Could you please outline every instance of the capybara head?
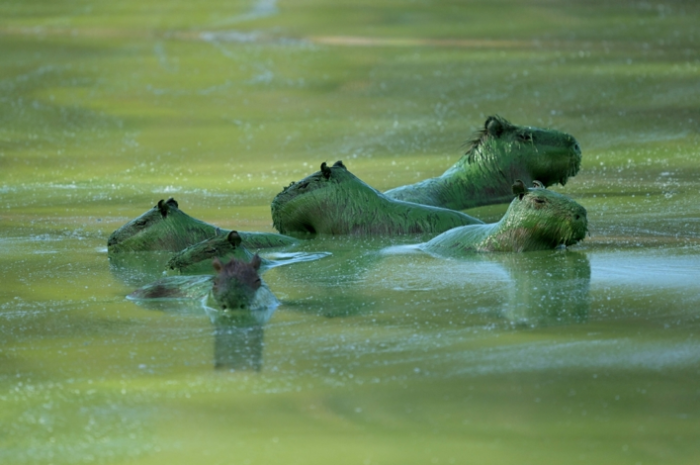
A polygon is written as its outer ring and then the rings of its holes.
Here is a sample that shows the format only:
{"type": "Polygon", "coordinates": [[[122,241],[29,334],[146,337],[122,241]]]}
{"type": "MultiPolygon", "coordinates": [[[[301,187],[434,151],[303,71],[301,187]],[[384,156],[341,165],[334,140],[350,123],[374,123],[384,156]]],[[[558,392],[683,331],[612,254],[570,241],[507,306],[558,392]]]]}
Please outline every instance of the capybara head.
{"type": "Polygon", "coordinates": [[[581,150],[575,138],[569,134],[551,129],[515,125],[500,116],[489,116],[485,122],[482,130],[478,132],[470,144],[466,154],[470,163],[477,162],[491,164],[505,172],[517,158],[524,165],[531,179],[538,179],[545,187],[558,183],[565,185],[568,178],[576,175],[580,168],[581,160],[581,150]]]}
{"type": "Polygon", "coordinates": [[[173,255],[166,265],[166,269],[175,270],[185,273],[189,273],[195,270],[209,270],[209,264],[212,259],[216,257],[234,257],[240,260],[248,260],[252,258],[253,254],[246,248],[241,245],[242,239],[237,231],[231,231],[226,234],[219,234],[198,243],[190,246],[173,255]]]}
{"type": "Polygon", "coordinates": [[[212,262],[216,275],[214,279],[212,291],[214,299],[221,305],[223,309],[231,309],[231,310],[248,308],[253,300],[257,291],[262,285],[262,281],[258,273],[261,263],[261,259],[256,253],[249,263],[247,262],[233,258],[228,262],[224,264],[216,257],[212,262]]]}
{"type": "Polygon", "coordinates": [[[159,250],[176,252],[214,235],[216,231],[216,227],[191,217],[180,210],[178,204],[172,197],[167,200],[161,200],[152,208],[140,216],[124,225],[112,233],[108,240],[108,252],[153,251],[159,250]]]}
{"type": "Polygon", "coordinates": [[[537,180],[533,183],[535,187],[527,189],[522,181],[516,180],[512,187],[515,197],[502,221],[504,231],[508,231],[511,240],[520,245],[516,249],[529,250],[528,243],[544,243],[554,247],[561,245],[571,246],[583,239],[587,232],[587,213],[584,207],[568,197],[546,189],[537,180]]]}

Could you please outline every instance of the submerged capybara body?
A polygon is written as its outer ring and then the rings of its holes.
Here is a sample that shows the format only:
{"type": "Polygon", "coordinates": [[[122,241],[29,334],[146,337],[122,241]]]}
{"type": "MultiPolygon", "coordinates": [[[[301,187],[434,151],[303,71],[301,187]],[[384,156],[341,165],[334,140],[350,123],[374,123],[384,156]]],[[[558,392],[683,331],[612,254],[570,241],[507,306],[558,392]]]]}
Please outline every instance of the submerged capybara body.
{"type": "Polygon", "coordinates": [[[439,256],[458,256],[465,253],[478,252],[523,252],[527,251],[553,249],[559,246],[570,246],[584,239],[587,232],[587,213],[584,207],[567,197],[544,188],[542,184],[536,181],[534,188],[526,189],[523,182],[519,180],[511,187],[515,196],[503,218],[498,223],[468,226],[452,229],[417,247],[422,250],[439,256]]]}
{"type": "Polygon", "coordinates": [[[458,226],[483,223],[477,219],[457,211],[400,201],[389,198],[365,183],[349,172],[342,162],[338,161],[333,166],[321,165],[321,170],[287,187],[274,198],[271,207],[274,227],[282,234],[300,234],[307,233],[316,234],[368,236],[377,235],[439,233],[458,226]]]}

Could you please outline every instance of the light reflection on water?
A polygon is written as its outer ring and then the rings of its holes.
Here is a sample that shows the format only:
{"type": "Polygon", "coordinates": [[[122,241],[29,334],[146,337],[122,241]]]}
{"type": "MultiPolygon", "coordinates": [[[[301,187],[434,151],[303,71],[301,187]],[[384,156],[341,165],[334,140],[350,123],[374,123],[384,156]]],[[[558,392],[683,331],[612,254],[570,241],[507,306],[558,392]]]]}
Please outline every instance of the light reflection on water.
{"type": "MultiPolygon", "coordinates": [[[[0,306],[6,362],[1,380],[8,389],[0,399],[11,402],[14,421],[6,436],[25,445],[3,449],[3,456],[18,463],[46,462],[58,455],[69,461],[90,454],[103,460],[115,457],[161,460],[164,451],[192,435],[170,425],[183,422],[227,424],[224,430],[205,428],[215,436],[234,429],[258,446],[267,434],[281,434],[261,428],[262,437],[240,429],[259,415],[243,407],[249,401],[261,408],[267,421],[292,424],[320,434],[318,419],[306,406],[312,398],[322,399],[324,414],[347,426],[359,421],[380,437],[393,429],[384,422],[403,421],[407,433],[419,431],[433,439],[418,418],[441,419],[439,428],[474,435],[473,422],[486,423],[507,436],[508,428],[497,419],[475,418],[472,413],[525,416],[521,423],[556,438],[558,433],[545,426],[548,421],[561,421],[578,408],[586,411],[582,425],[602,415],[631,426],[640,410],[660,426],[645,425],[658,435],[665,426],[693,418],[692,383],[685,388],[674,379],[698,376],[700,349],[693,336],[700,299],[698,257],[695,248],[667,246],[615,248],[598,241],[564,250],[523,254],[480,254],[458,259],[439,259],[426,254],[385,254],[381,250],[398,239],[358,240],[319,238],[303,243],[294,253],[333,252],[327,258],[268,269],[263,277],[282,303],[264,325],[242,326],[209,313],[199,304],[148,309],[123,299],[133,288],[160,276],[169,254],[136,254],[108,260],[101,236],[53,233],[3,238],[2,259],[11,265],[3,270],[5,300],[0,306]],[[274,408],[274,398],[295,408],[294,420],[274,408]],[[194,400],[209,407],[192,417],[189,405],[194,400]],[[653,406],[661,402],[676,416],[674,421],[653,406]],[[686,404],[667,401],[665,392],[676,392],[686,404]],[[237,415],[240,421],[225,420],[224,411],[237,415]],[[14,257],[43,257],[13,263],[14,257]],[[95,438],[103,443],[102,449],[90,445],[95,438]],[[134,442],[128,454],[120,444],[134,442]],[[77,261],[75,251],[88,252],[77,261]],[[31,432],[32,441],[19,439],[31,432]]],[[[607,445],[598,445],[600,453],[610,453],[607,445]]],[[[465,450],[455,444],[443,450],[465,450]]]]}
{"type": "Polygon", "coordinates": [[[593,262],[596,272],[594,276],[594,281],[603,284],[619,286],[629,286],[641,291],[647,288],[660,288],[686,290],[694,288],[700,280],[700,269],[696,252],[689,253],[681,249],[660,249],[648,248],[643,250],[627,251],[622,257],[620,253],[604,253],[596,254],[593,262]]]}
{"type": "MultiPolygon", "coordinates": [[[[695,256],[669,254],[667,250],[580,252],[573,250],[531,254],[476,256],[461,260],[443,260],[428,256],[385,256],[372,247],[362,253],[344,242],[318,240],[307,244],[308,249],[333,249],[331,258],[268,270],[264,277],[283,303],[264,327],[243,328],[214,321],[199,305],[179,314],[144,309],[122,299],[128,289],[100,253],[101,270],[83,274],[82,283],[98,278],[115,289],[98,296],[96,302],[64,301],[5,303],[2,308],[4,326],[22,321],[10,334],[14,348],[6,353],[25,362],[7,365],[3,382],[14,388],[2,397],[20,408],[8,437],[31,433],[36,442],[3,450],[6,457],[26,463],[46,461],[57,454],[69,460],[91,454],[97,457],[163,457],[163,450],[188,442],[167,423],[193,422],[189,403],[220,405],[197,413],[197,424],[222,424],[260,446],[264,437],[286,437],[276,429],[260,436],[240,429],[263,412],[266,420],[316,431],[319,418],[304,406],[312,404],[343,425],[359,421],[379,436],[393,429],[384,422],[399,421],[432,439],[434,434],[419,425],[419,418],[441,418],[440,432],[448,428],[467,436],[477,433],[471,425],[486,422],[499,429],[499,421],[478,416],[473,412],[526,415],[528,423],[557,438],[557,433],[544,426],[549,419],[566,418],[568,409],[584,408],[590,417],[614,415],[621,421],[635,421],[625,413],[640,409],[665,424],[657,412],[637,403],[638,389],[648,391],[644,398],[663,396],[664,381],[698,369],[700,346],[674,328],[662,330],[666,313],[640,305],[636,310],[660,318],[656,323],[626,314],[609,315],[608,295],[632,305],[638,293],[648,294],[649,272],[656,269],[686,273],[695,256]],[[273,409],[274,398],[295,408],[295,420],[273,409]],[[263,410],[254,413],[243,406],[249,401],[263,410]],[[615,261],[631,264],[613,274],[615,261]],[[605,405],[630,405],[606,413],[605,405]],[[237,415],[238,421],[224,420],[224,411],[237,415]],[[120,444],[135,442],[127,454],[120,444]],[[92,439],[100,439],[102,448],[90,446],[92,439]],[[66,446],[52,446],[51,437],[66,446]],[[51,331],[36,330],[49,323],[51,331]],[[558,291],[547,284],[563,284],[558,291]]],[[[697,325],[695,311],[678,307],[667,309],[674,319],[697,325]]],[[[699,287],[692,277],[673,285],[691,294],[699,287]]],[[[687,418],[691,410],[671,404],[668,408],[687,418]]],[[[69,281],[67,271],[40,278],[69,281]]],[[[17,247],[35,248],[35,242],[16,240],[17,247]]],[[[464,450],[445,444],[441,450],[464,450]]],[[[206,425],[207,434],[219,434],[206,425]]]]}
{"type": "Polygon", "coordinates": [[[541,342],[462,353],[460,358],[452,361],[458,367],[453,374],[474,376],[495,373],[507,373],[547,371],[565,369],[630,370],[652,370],[657,371],[672,368],[684,368],[697,366],[700,355],[700,344],[694,342],[666,343],[633,341],[628,339],[616,340],[594,340],[588,341],[567,342],[561,343],[541,342]]]}

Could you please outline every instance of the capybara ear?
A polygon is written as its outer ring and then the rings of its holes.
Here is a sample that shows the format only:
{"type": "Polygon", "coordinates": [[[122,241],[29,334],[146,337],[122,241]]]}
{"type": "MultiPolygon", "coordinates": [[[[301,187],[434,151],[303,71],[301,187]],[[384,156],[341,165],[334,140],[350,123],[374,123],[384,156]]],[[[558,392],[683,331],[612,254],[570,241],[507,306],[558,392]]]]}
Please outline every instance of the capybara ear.
{"type": "Polygon", "coordinates": [[[253,256],[253,257],[250,262],[250,264],[255,270],[259,270],[259,269],[261,265],[261,259],[257,253],[253,256]]]}
{"type": "Polygon", "coordinates": [[[179,208],[178,202],[173,198],[171,196],[166,202],[167,205],[171,207],[179,208]]]}
{"type": "Polygon", "coordinates": [[[533,187],[536,188],[540,189],[544,189],[546,188],[543,183],[539,182],[541,181],[533,180],[533,187]]]}
{"type": "Polygon", "coordinates": [[[219,273],[223,270],[224,266],[218,257],[215,257],[212,262],[212,265],[214,269],[217,273],[219,273]]]}
{"type": "Polygon", "coordinates": [[[321,165],[321,172],[323,176],[327,179],[329,179],[331,175],[331,171],[330,167],[327,166],[326,162],[323,162],[321,165]]]}
{"type": "Polygon", "coordinates": [[[347,170],[347,169],[343,163],[342,160],[337,160],[333,165],[333,167],[339,167],[344,169],[347,170]]]}
{"type": "Polygon", "coordinates": [[[501,136],[505,129],[500,119],[496,116],[489,116],[485,122],[484,131],[489,135],[497,137],[501,136]]]}
{"type": "Polygon", "coordinates": [[[162,217],[165,218],[167,217],[169,211],[169,207],[167,203],[167,202],[162,199],[158,202],[157,207],[162,217]]]}
{"type": "Polygon", "coordinates": [[[512,191],[515,196],[519,197],[520,201],[522,199],[527,191],[527,190],[522,180],[518,179],[517,179],[512,186],[512,191]]]}
{"type": "Polygon", "coordinates": [[[230,231],[227,237],[228,242],[234,246],[234,247],[238,247],[242,242],[242,239],[237,231],[233,230],[235,231],[230,231]]]}

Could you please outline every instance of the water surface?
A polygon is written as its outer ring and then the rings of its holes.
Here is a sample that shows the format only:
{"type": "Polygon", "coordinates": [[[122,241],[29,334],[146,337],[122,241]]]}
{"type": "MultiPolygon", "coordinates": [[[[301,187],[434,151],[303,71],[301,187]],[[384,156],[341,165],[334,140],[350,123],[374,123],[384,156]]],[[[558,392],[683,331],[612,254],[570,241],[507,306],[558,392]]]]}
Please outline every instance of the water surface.
{"type": "MultiPolygon", "coordinates": [[[[11,464],[301,463],[696,464],[700,455],[700,320],[700,209],[698,205],[700,76],[696,6],[682,2],[546,2],[526,7],[522,2],[254,2],[48,2],[36,1],[0,5],[0,372],[0,462],[11,464]],[[362,180],[382,190],[440,174],[459,158],[464,143],[490,114],[500,114],[515,123],[557,128],[575,135],[583,150],[582,171],[565,186],[553,187],[588,208],[590,237],[568,250],[441,259],[421,254],[383,254],[383,247],[419,241],[418,237],[363,240],[316,238],[293,251],[333,253],[329,258],[270,269],[263,277],[282,303],[266,324],[252,331],[193,308],[145,308],[125,299],[129,291],[161,275],[160,269],[109,261],[105,247],[109,233],[165,198],[174,197],[186,213],[225,228],[272,232],[269,202],[282,187],[340,158],[362,180]]],[[[505,204],[467,211],[486,221],[499,220],[505,204]]]]}

